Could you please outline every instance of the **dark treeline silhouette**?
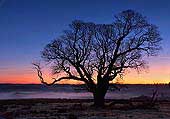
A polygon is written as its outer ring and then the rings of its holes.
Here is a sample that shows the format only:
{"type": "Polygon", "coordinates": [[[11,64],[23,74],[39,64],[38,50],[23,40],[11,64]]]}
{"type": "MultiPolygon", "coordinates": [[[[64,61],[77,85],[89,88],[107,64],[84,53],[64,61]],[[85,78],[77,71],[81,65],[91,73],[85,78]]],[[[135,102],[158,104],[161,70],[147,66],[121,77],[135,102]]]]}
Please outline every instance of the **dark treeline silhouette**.
{"type": "Polygon", "coordinates": [[[73,80],[81,81],[85,83],[86,87],[89,92],[93,93],[94,99],[94,105],[98,107],[104,106],[104,101],[105,95],[109,87],[109,83],[117,77],[122,76],[127,69],[135,69],[139,71],[144,68],[146,68],[146,63],[144,59],[145,56],[153,56],[157,55],[160,48],[160,41],[162,40],[156,26],[147,22],[146,18],[139,13],[132,10],[126,10],[114,16],[114,21],[110,24],[98,24],[80,21],[77,20],[72,22],[73,23],[69,25],[69,29],[64,31],[62,35],[47,45],[42,52],[42,58],[47,62],[49,62],[53,65],[52,70],[53,74],[57,74],[62,73],[62,75],[56,79],[51,83],[46,82],[43,77],[41,69],[40,64],[34,63],[35,68],[37,69],[38,75],[42,83],[48,85],[52,85],[62,80],[68,79],[73,80]]]}

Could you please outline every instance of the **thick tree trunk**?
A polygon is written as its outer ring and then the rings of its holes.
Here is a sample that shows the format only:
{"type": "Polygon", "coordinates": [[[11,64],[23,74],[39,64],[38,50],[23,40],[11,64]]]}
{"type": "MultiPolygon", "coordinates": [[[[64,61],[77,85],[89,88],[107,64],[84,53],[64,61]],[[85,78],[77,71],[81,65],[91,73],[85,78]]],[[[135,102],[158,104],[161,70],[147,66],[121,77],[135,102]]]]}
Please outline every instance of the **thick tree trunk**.
{"type": "Polygon", "coordinates": [[[101,93],[98,91],[93,94],[94,96],[94,106],[97,107],[103,107],[105,102],[105,94],[103,93],[101,93]]]}
{"type": "Polygon", "coordinates": [[[99,82],[97,85],[97,87],[93,94],[94,98],[94,106],[97,107],[102,107],[100,108],[104,107],[105,101],[105,96],[109,86],[109,82],[103,81],[105,82],[101,81],[103,82],[99,82]]]}

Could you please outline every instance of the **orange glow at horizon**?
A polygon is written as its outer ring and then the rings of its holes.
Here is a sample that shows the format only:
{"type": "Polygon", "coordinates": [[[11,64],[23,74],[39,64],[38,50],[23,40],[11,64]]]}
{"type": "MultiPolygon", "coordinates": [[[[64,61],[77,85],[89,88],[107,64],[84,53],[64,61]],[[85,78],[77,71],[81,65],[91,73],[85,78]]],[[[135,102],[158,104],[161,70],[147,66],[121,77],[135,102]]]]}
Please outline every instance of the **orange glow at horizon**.
{"type": "MultiPolygon", "coordinates": [[[[164,77],[157,75],[152,75],[147,73],[137,74],[136,72],[134,73],[130,72],[132,73],[130,73],[126,75],[125,75],[123,79],[120,79],[120,82],[123,82],[125,84],[146,84],[163,83],[168,83],[170,80],[168,79],[167,78],[168,75],[164,76],[164,77]]],[[[21,75],[17,76],[19,75],[13,76],[0,76],[0,83],[5,83],[22,84],[39,84],[41,83],[39,79],[38,78],[37,74],[33,73],[35,74],[26,75],[20,76],[21,75]]],[[[69,80],[63,80],[57,83],[62,84],[81,84],[83,83],[79,81],[69,80]]],[[[49,78],[45,81],[49,82],[53,81],[49,78]]],[[[115,82],[114,80],[113,82],[115,82]]]]}
{"type": "MultiPolygon", "coordinates": [[[[166,59],[161,59],[161,63],[159,59],[150,59],[153,61],[149,62],[149,70],[146,72],[144,71],[139,74],[136,71],[132,70],[126,74],[121,82],[122,82],[125,84],[146,84],[163,83],[169,83],[170,81],[170,64],[169,59],[168,59],[164,58],[166,59]]],[[[26,68],[22,69],[22,67],[18,68],[14,68],[9,70],[0,70],[0,83],[7,83],[24,84],[39,84],[41,83],[36,73],[35,69],[29,68],[28,69],[26,68]]],[[[58,83],[63,84],[82,84],[82,82],[79,82],[71,80],[64,80],[58,83]]],[[[48,80],[46,81],[51,82],[50,77],[47,77],[48,80]]]]}

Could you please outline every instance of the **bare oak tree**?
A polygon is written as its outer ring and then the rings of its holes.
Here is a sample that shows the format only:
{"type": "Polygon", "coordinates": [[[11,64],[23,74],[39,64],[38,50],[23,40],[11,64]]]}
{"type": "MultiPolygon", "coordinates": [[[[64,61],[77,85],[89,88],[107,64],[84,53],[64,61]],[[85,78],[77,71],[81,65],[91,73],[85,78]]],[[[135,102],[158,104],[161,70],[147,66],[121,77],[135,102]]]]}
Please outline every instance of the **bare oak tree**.
{"type": "Polygon", "coordinates": [[[162,40],[156,26],[147,22],[146,18],[140,14],[132,10],[127,10],[120,13],[114,17],[114,22],[111,24],[102,24],[86,23],[82,21],[73,21],[69,30],[64,31],[63,35],[53,41],[46,46],[42,52],[42,58],[47,62],[52,62],[53,66],[52,70],[54,74],[62,73],[62,77],[57,78],[51,83],[47,83],[43,78],[40,66],[38,64],[34,64],[35,68],[37,69],[39,78],[40,78],[41,82],[47,85],[52,85],[59,81],[67,79],[81,81],[85,83],[88,91],[93,93],[94,99],[94,105],[99,107],[104,105],[104,98],[107,91],[109,87],[109,82],[113,80],[118,76],[128,69],[137,69],[144,68],[146,65],[144,59],[145,56],[151,56],[156,55],[160,49],[160,41],[162,40]]]}

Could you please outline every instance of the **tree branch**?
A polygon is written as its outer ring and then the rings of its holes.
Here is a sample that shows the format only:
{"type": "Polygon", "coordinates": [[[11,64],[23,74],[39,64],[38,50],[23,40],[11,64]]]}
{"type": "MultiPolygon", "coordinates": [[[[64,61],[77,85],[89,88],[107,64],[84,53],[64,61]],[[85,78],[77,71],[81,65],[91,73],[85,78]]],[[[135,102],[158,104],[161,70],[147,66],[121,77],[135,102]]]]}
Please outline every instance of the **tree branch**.
{"type": "Polygon", "coordinates": [[[39,64],[33,63],[31,64],[33,64],[35,69],[37,70],[37,74],[40,79],[41,83],[42,83],[49,86],[54,84],[62,80],[69,79],[71,79],[79,81],[84,81],[82,82],[86,81],[81,78],[75,77],[77,76],[70,75],[67,77],[61,77],[57,79],[53,78],[51,79],[55,80],[51,83],[46,82],[43,77],[42,74],[41,68],[40,68],[39,64]]]}

